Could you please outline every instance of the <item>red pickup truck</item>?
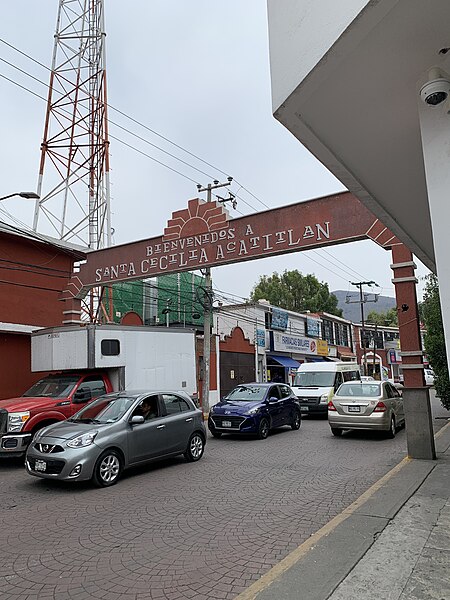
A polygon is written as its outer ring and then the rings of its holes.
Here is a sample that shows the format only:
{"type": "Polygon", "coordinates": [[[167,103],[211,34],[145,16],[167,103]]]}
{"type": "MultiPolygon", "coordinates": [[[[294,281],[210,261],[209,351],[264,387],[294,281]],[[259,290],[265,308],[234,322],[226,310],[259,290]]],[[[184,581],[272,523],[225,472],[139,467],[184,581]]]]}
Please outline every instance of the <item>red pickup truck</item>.
{"type": "Polygon", "coordinates": [[[59,373],[48,375],[36,383],[20,397],[0,400],[0,457],[10,456],[17,457],[24,455],[27,447],[36,431],[50,424],[67,419],[80,409],[84,404],[103,394],[114,391],[106,372],[83,372],[59,373]]]}

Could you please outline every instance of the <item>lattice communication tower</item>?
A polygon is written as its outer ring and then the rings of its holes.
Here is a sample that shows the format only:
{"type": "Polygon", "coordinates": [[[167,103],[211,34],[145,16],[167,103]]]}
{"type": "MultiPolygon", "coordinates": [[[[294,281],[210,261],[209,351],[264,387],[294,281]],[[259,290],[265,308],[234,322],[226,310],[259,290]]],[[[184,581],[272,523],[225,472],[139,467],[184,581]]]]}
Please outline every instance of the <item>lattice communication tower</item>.
{"type": "Polygon", "coordinates": [[[50,225],[50,234],[61,239],[96,249],[111,245],[109,157],[105,47],[104,11],[103,0],[59,0],[58,12],[43,138],[37,191],[41,199],[36,201],[33,228],[37,232],[40,217],[45,217],[50,225]]]}

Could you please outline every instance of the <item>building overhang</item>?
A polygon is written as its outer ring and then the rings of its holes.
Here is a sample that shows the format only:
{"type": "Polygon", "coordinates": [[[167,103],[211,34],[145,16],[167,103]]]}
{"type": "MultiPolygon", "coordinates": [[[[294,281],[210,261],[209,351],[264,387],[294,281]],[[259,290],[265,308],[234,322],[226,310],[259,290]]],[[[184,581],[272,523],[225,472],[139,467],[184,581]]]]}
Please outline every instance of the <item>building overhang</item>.
{"type": "Polygon", "coordinates": [[[421,107],[419,89],[427,80],[429,69],[435,65],[450,73],[450,55],[439,51],[450,46],[450,1],[440,0],[425,3],[421,0],[353,0],[345,5],[329,0],[287,0],[281,4],[276,0],[268,0],[273,102],[274,116],[303,144],[431,269],[436,269],[419,120],[419,110],[438,111],[443,107],[421,107]]]}
{"type": "Polygon", "coordinates": [[[14,323],[10,323],[0,322],[0,333],[7,334],[15,334],[30,335],[34,332],[42,329],[42,327],[34,325],[18,324],[14,323]]]}

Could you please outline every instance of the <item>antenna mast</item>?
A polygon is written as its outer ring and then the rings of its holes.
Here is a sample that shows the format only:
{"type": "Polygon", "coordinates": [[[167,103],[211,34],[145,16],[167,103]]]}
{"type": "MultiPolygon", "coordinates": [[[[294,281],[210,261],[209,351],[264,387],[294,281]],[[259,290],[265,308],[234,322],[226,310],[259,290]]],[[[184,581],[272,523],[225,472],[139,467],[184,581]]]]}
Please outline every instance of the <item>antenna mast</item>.
{"type": "Polygon", "coordinates": [[[111,245],[109,161],[109,143],[108,138],[104,11],[103,0],[59,0],[59,4],[50,78],[37,190],[41,199],[36,201],[33,224],[33,230],[37,231],[40,216],[45,216],[51,227],[51,234],[60,239],[96,249],[111,245]],[[45,187],[43,191],[45,169],[45,187]]]}

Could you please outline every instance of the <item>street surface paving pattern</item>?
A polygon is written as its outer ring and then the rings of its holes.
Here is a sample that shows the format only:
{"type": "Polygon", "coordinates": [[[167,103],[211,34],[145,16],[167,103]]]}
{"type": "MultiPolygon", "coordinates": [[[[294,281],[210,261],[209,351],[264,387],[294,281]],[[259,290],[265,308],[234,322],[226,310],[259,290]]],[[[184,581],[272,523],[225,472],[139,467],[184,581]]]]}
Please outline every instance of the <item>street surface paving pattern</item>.
{"type": "MultiPolygon", "coordinates": [[[[0,465],[1,488],[0,497],[2,535],[0,585],[0,600],[55,600],[78,599],[137,600],[232,599],[338,514],[406,455],[406,439],[404,429],[392,441],[372,432],[354,432],[339,438],[332,437],[326,420],[305,418],[298,432],[286,428],[272,433],[266,441],[229,437],[209,439],[203,459],[191,465],[177,458],[126,472],[117,485],[107,489],[96,489],[87,484],[74,485],[36,479],[27,475],[18,461],[3,461],[0,465]]],[[[445,420],[434,420],[437,429],[445,424],[445,420]]]]}

